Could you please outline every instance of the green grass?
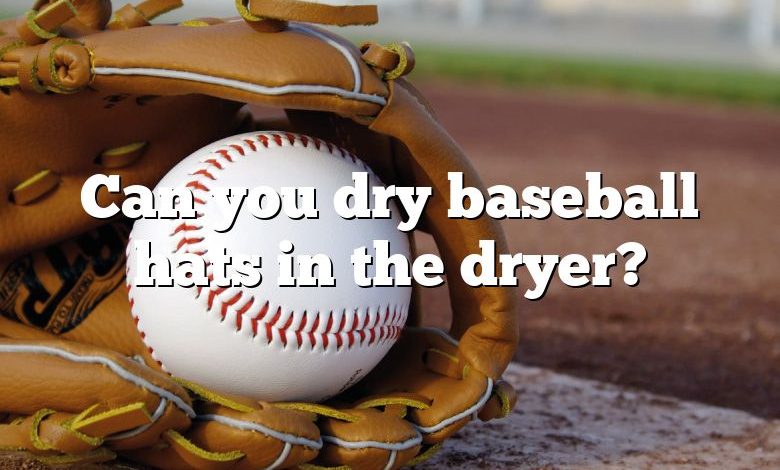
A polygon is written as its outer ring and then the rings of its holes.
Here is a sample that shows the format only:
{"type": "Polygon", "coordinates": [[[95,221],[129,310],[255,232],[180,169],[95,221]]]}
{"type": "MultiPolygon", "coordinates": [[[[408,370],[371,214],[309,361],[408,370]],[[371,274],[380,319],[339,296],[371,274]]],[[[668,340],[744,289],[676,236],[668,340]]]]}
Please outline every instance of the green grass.
{"type": "MultiPolygon", "coordinates": [[[[515,87],[586,89],[644,94],[648,95],[687,99],[780,107],[780,74],[767,72],[684,65],[560,57],[502,52],[455,50],[438,47],[420,47],[415,49],[418,61],[414,76],[418,78],[444,78],[461,82],[497,84],[515,87]]],[[[14,16],[19,13],[0,6],[0,19],[14,16]]]]}
{"type": "MultiPolygon", "coordinates": [[[[4,19],[13,18],[17,16],[23,12],[16,9],[10,9],[6,7],[0,6],[0,19],[4,19]]],[[[32,5],[32,2],[29,3],[32,5]]]]}
{"type": "Polygon", "coordinates": [[[780,75],[769,72],[721,69],[712,67],[587,59],[514,54],[494,52],[462,51],[423,47],[416,50],[418,65],[414,75],[419,78],[446,78],[464,82],[491,83],[517,87],[590,89],[644,94],[689,99],[736,103],[765,105],[780,107],[780,75]]]}

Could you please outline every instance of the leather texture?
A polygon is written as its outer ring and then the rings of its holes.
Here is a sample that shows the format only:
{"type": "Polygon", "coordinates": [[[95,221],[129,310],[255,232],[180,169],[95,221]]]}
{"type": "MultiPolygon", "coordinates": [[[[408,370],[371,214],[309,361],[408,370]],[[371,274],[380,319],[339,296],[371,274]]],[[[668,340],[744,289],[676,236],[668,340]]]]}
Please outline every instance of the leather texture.
{"type": "MultiPolygon", "coordinates": [[[[148,24],[173,2],[153,0],[126,8],[117,21],[107,0],[70,0],[75,16],[45,14],[48,34],[20,37],[17,20],[0,21],[0,149],[3,160],[0,182],[0,380],[0,448],[26,451],[43,461],[60,464],[108,461],[118,455],[164,469],[347,468],[358,470],[398,468],[420,462],[440,448],[441,443],[476,416],[486,420],[507,415],[515,404],[517,394],[499,379],[515,350],[518,333],[516,292],[502,288],[466,288],[457,275],[460,258],[477,249],[480,238],[496,240],[500,251],[506,247],[500,226],[493,219],[451,220],[446,217],[448,171],[463,171],[466,184],[485,189],[475,171],[418,92],[402,77],[415,62],[407,45],[377,48],[364,59],[354,44],[312,25],[295,22],[304,11],[310,23],[348,23],[370,11],[317,8],[297,0],[239,2],[239,19],[198,19],[178,25],[148,24]],[[445,262],[454,323],[450,332],[419,328],[425,315],[413,293],[407,326],[389,354],[361,383],[325,403],[269,403],[220,394],[163,372],[138,334],[123,281],[129,222],[92,220],[80,206],[82,182],[95,173],[119,174],[125,186],[136,184],[152,187],[179,161],[203,146],[241,132],[269,130],[297,132],[328,141],[360,156],[386,184],[433,187],[434,193],[419,228],[433,235],[445,262]],[[247,104],[286,110],[286,119],[254,122],[240,109],[247,104]]],[[[37,0],[28,16],[39,17],[51,1],[37,0]]],[[[120,197],[99,193],[100,204],[120,201],[120,197]]]]}
{"type": "Polygon", "coordinates": [[[341,26],[354,25],[370,25],[378,22],[378,13],[376,5],[364,5],[352,4],[346,5],[328,4],[328,2],[291,0],[248,0],[248,11],[256,17],[287,21],[312,22],[316,23],[341,26]]]}

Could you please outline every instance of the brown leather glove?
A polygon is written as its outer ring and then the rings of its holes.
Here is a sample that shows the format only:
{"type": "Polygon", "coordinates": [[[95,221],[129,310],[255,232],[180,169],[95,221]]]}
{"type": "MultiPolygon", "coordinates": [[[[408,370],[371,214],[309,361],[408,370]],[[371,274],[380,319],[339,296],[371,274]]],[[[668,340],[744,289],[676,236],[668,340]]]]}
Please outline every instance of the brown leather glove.
{"type": "MultiPolygon", "coordinates": [[[[399,77],[412,69],[413,59],[407,45],[366,45],[360,50],[331,33],[289,20],[331,24],[371,23],[376,12],[371,8],[332,7],[289,0],[237,1],[242,20],[197,19],[178,25],[148,25],[151,18],[179,4],[177,0],[151,0],[110,13],[110,2],[100,0],[40,1],[20,20],[0,22],[0,104],[2,168],[0,178],[0,248],[0,310],[1,362],[0,412],[9,415],[0,429],[0,448],[23,449],[55,462],[106,460],[117,454],[162,468],[313,468],[346,465],[355,469],[396,468],[428,458],[444,440],[476,415],[485,419],[506,415],[514,404],[514,391],[499,379],[514,353],[517,339],[516,299],[513,290],[498,288],[467,289],[456,274],[461,258],[478,248],[479,239],[492,239],[505,248],[499,225],[489,218],[470,221],[447,219],[448,171],[463,171],[466,184],[483,187],[472,167],[413,87],[399,77]],[[331,141],[362,157],[386,183],[435,188],[420,228],[434,236],[447,269],[454,322],[450,334],[417,328],[425,314],[418,307],[412,310],[408,327],[393,350],[362,383],[327,404],[254,403],[240,397],[225,397],[157,371],[133,325],[123,284],[124,252],[128,228],[123,222],[101,226],[80,208],[80,188],[85,179],[97,172],[120,174],[125,184],[153,186],[179,159],[218,139],[252,129],[277,129],[281,127],[331,141]],[[286,109],[288,120],[255,123],[239,110],[245,103],[286,109]]],[[[109,204],[114,196],[100,193],[100,204],[109,204]]]]}
{"type": "Polygon", "coordinates": [[[0,261],[2,293],[0,305],[0,349],[3,367],[0,377],[0,411],[13,415],[0,428],[0,449],[25,450],[50,463],[69,463],[110,460],[118,453],[163,468],[211,468],[215,465],[232,468],[266,468],[275,462],[286,467],[311,460],[323,446],[313,414],[233,397],[221,396],[184,381],[173,378],[146,364],[154,364],[133,325],[123,281],[128,224],[121,222],[94,230],[73,239],[7,262],[0,261]]]}

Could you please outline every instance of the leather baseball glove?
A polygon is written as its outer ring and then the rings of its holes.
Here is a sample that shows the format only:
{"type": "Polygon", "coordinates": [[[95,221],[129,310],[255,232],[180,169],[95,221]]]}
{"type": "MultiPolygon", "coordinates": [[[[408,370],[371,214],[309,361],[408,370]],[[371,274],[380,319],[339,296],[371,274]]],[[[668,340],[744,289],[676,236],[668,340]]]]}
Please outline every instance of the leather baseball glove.
{"type": "MultiPolygon", "coordinates": [[[[515,391],[499,378],[515,352],[518,331],[514,291],[502,288],[468,288],[457,275],[461,258],[478,249],[479,239],[492,239],[505,252],[504,236],[493,219],[455,220],[447,219],[448,171],[463,171],[466,185],[483,187],[473,168],[417,91],[403,78],[415,65],[411,49],[405,44],[355,46],[314,24],[342,25],[375,23],[375,7],[335,6],[291,0],[239,0],[237,19],[199,18],[176,25],[150,25],[151,19],[180,5],[178,0],[150,0],[112,12],[109,0],[38,0],[27,14],[16,20],[0,21],[0,195],[0,449],[24,451],[45,462],[63,464],[109,461],[118,457],[165,469],[349,468],[354,469],[393,469],[421,462],[476,415],[483,420],[506,416],[515,404],[515,391]],[[419,229],[433,235],[447,269],[453,325],[448,332],[422,328],[424,314],[414,301],[406,329],[392,351],[366,379],[327,403],[259,403],[242,397],[224,396],[162,371],[151,357],[133,323],[123,278],[129,223],[118,219],[107,225],[89,217],[79,204],[82,182],[95,173],[119,174],[125,184],[152,186],[182,158],[219,138],[254,130],[302,133],[340,146],[362,157],[387,184],[433,187],[434,192],[419,229]],[[257,121],[242,109],[245,104],[284,110],[286,117],[257,121]]],[[[99,203],[121,202],[116,195],[99,193],[99,203]]]]}

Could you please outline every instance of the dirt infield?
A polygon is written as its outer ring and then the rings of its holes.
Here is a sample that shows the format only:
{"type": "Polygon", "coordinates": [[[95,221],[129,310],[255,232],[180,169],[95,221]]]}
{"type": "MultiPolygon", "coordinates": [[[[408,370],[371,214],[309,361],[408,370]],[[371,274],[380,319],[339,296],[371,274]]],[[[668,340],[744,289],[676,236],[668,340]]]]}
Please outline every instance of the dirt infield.
{"type": "MultiPolygon", "coordinates": [[[[521,302],[521,344],[517,358],[525,363],[717,405],[742,409],[764,417],[780,417],[780,272],[777,265],[780,240],[780,178],[780,114],[772,111],[646,102],[638,99],[595,96],[590,97],[474,89],[432,83],[422,87],[451,133],[463,144],[488,184],[507,184],[518,189],[532,184],[556,187],[567,183],[583,188],[585,171],[603,171],[605,184],[619,187],[644,183],[660,190],[659,171],[697,171],[701,220],[669,221],[600,221],[584,220],[508,221],[504,223],[513,253],[609,253],[626,240],[640,241],[648,248],[649,258],[640,271],[641,285],[633,289],[618,284],[613,288],[561,288],[559,281],[540,302],[521,302]]],[[[434,311],[447,302],[444,291],[429,291],[427,300],[434,311]]]]}
{"type": "Polygon", "coordinates": [[[618,386],[563,375],[540,369],[512,364],[505,377],[519,389],[522,402],[505,421],[471,424],[452,439],[445,443],[443,450],[418,470],[455,469],[549,470],[615,470],[622,469],[687,470],[716,468],[720,470],[758,469],[776,469],[780,464],[780,422],[769,422],[743,412],[688,402],[644,392],[626,390],[618,386]]]}

